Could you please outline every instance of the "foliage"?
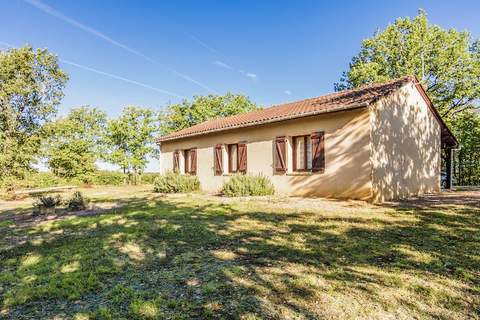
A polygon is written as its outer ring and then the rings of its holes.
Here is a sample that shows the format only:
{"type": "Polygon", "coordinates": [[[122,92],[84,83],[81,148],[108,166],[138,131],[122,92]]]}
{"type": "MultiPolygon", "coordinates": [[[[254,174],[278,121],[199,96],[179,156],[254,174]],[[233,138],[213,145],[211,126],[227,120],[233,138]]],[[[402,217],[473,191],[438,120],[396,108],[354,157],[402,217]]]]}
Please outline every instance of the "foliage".
{"type": "Polygon", "coordinates": [[[274,187],[272,183],[268,177],[261,175],[245,175],[239,174],[231,177],[228,181],[224,183],[222,190],[222,194],[226,196],[234,197],[245,196],[257,196],[274,195],[274,187]]]}
{"type": "Polygon", "coordinates": [[[89,200],[88,198],[85,198],[83,194],[79,191],[75,191],[72,196],[72,197],[67,200],[66,203],[68,209],[73,211],[84,210],[86,209],[86,205],[88,204],[89,200]]]}
{"type": "Polygon", "coordinates": [[[478,243],[480,234],[478,192],[469,198],[457,191],[447,196],[431,197],[397,205],[375,206],[359,202],[284,198],[248,201],[218,198],[196,194],[177,197],[152,197],[151,193],[132,186],[116,188],[114,193],[101,195],[99,190],[87,190],[99,195],[91,195],[96,203],[123,203],[123,207],[88,215],[71,214],[68,218],[50,220],[41,216],[36,224],[18,208],[2,214],[2,220],[12,224],[0,223],[0,260],[1,314],[4,319],[52,319],[56,318],[83,319],[144,319],[148,316],[163,319],[359,319],[411,318],[420,319],[478,319],[479,283],[478,243]]]}
{"type": "Polygon", "coordinates": [[[167,172],[167,173],[160,175],[155,179],[154,184],[154,192],[165,193],[184,193],[196,191],[200,190],[200,182],[196,176],[186,175],[174,172],[167,172]]]}
{"type": "Polygon", "coordinates": [[[0,177],[14,176],[21,179],[30,169],[38,155],[41,141],[44,135],[43,125],[55,115],[58,106],[63,96],[63,89],[68,77],[59,67],[57,57],[44,49],[33,50],[29,45],[18,49],[0,50],[0,177]]]}
{"type": "Polygon", "coordinates": [[[132,171],[135,176],[143,173],[145,167],[148,162],[147,156],[156,156],[158,152],[158,148],[155,144],[155,136],[158,132],[158,119],[153,111],[147,108],[142,108],[131,106],[124,108],[122,115],[116,119],[108,121],[107,132],[105,137],[105,141],[108,151],[104,157],[106,161],[118,165],[130,179],[132,171]]]}
{"type": "Polygon", "coordinates": [[[59,119],[47,126],[49,136],[44,145],[44,154],[48,159],[48,165],[54,174],[60,177],[71,178],[76,178],[88,180],[90,175],[96,170],[96,162],[99,158],[98,154],[103,154],[103,150],[101,142],[105,132],[106,120],[106,114],[96,108],[80,107],[71,110],[67,116],[59,119]]]}
{"type": "Polygon", "coordinates": [[[422,82],[434,104],[447,121],[461,111],[472,107],[476,100],[480,98],[480,41],[473,42],[469,33],[465,31],[460,32],[454,29],[445,30],[438,26],[429,24],[425,11],[421,11],[414,19],[406,18],[400,18],[381,32],[376,32],[372,38],[364,40],[359,54],[352,59],[349,70],[344,73],[339,83],[335,85],[336,90],[356,87],[373,82],[379,82],[411,74],[416,75],[422,82]]]}
{"type": "Polygon", "coordinates": [[[58,195],[52,196],[47,195],[45,196],[43,195],[38,198],[36,202],[36,206],[40,208],[53,208],[61,204],[62,200],[60,195],[56,194],[58,195]]]}
{"type": "Polygon", "coordinates": [[[114,171],[105,171],[101,170],[103,171],[96,171],[92,176],[92,183],[95,185],[120,185],[124,183],[125,179],[125,177],[123,173],[114,171]]]}
{"type": "Polygon", "coordinates": [[[480,113],[469,110],[458,115],[455,120],[456,125],[454,129],[454,133],[459,141],[460,143],[460,148],[454,152],[455,157],[454,166],[455,177],[458,185],[480,185],[480,113]]]}
{"type": "Polygon", "coordinates": [[[229,116],[251,111],[258,109],[257,105],[250,101],[249,97],[239,94],[233,94],[229,92],[223,96],[216,95],[200,96],[196,96],[192,101],[184,100],[181,103],[169,105],[166,111],[161,116],[161,130],[162,134],[167,134],[171,132],[180,130],[194,125],[213,118],[229,116]]]}

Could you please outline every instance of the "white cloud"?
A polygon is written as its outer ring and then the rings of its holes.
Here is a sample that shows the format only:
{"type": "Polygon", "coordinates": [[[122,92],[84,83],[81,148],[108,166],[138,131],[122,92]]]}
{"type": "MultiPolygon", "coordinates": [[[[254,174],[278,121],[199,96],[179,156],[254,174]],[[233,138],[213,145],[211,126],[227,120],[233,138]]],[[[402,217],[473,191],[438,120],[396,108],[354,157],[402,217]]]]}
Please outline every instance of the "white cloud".
{"type": "Polygon", "coordinates": [[[289,96],[293,95],[291,94],[293,93],[289,90],[285,90],[284,93],[289,96]]]}
{"type": "Polygon", "coordinates": [[[246,73],[246,76],[250,78],[255,79],[257,78],[257,75],[252,73],[246,73]]]}

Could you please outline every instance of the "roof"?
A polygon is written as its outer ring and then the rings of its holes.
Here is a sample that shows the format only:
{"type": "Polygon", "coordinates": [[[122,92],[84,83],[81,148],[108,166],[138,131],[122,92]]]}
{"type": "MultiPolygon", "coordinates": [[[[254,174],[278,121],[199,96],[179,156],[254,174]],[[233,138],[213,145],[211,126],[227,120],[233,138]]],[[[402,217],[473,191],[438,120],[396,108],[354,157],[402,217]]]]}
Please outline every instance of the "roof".
{"type": "Polygon", "coordinates": [[[419,90],[423,91],[424,97],[428,100],[427,102],[442,126],[442,137],[444,130],[446,135],[450,135],[456,143],[456,139],[442,120],[423,89],[419,83],[417,78],[413,76],[405,76],[400,78],[386,82],[372,84],[352,89],[329,94],[323,96],[292,102],[250,112],[227,117],[211,119],[201,123],[163,136],[158,139],[159,142],[175,140],[204,134],[258,125],[287,120],[316,115],[320,114],[366,107],[374,103],[381,98],[390,94],[409,82],[419,85],[419,90]]]}

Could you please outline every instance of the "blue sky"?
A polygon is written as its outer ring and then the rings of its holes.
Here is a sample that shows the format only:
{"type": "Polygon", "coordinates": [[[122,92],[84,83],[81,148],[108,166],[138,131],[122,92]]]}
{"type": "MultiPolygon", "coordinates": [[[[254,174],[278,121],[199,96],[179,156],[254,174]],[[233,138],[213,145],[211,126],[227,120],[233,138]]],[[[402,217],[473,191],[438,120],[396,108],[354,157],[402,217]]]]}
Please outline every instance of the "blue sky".
{"type": "MultiPolygon", "coordinates": [[[[28,43],[36,47],[46,47],[62,59],[61,66],[70,76],[60,108],[61,115],[74,106],[87,105],[99,107],[112,116],[118,115],[124,106],[132,104],[160,109],[168,103],[180,101],[184,97],[229,91],[245,94],[262,106],[321,95],[333,91],[333,84],[347,67],[351,57],[358,52],[362,39],[370,37],[377,28],[382,29],[398,17],[415,16],[419,8],[426,9],[430,21],[443,27],[470,31],[475,38],[480,37],[479,1],[273,1],[111,1],[5,0],[0,2],[0,45],[9,44],[19,46],[28,43]]],[[[159,167],[153,161],[147,169],[154,170],[159,167]]]]}

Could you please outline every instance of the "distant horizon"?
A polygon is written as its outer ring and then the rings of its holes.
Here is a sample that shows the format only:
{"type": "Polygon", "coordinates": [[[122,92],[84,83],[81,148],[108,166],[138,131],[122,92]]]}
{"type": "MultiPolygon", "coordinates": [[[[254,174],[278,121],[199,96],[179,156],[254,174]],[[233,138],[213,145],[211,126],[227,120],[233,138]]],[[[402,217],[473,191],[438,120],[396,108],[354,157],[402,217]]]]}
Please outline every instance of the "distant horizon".
{"type": "MultiPolygon", "coordinates": [[[[352,57],[358,53],[362,41],[401,17],[415,17],[421,7],[427,12],[429,21],[446,29],[469,30],[475,40],[480,37],[480,3],[476,1],[439,2],[433,1],[414,1],[388,2],[378,1],[327,3],[312,1],[290,2],[267,1],[217,2],[213,1],[191,2],[170,2],[96,1],[68,2],[57,0],[18,0],[0,2],[0,17],[7,28],[0,29],[0,49],[10,46],[19,47],[29,44],[36,48],[45,47],[59,57],[61,66],[70,76],[65,89],[65,96],[59,107],[59,115],[65,115],[71,108],[86,105],[104,110],[110,118],[118,116],[126,105],[135,105],[160,110],[169,103],[175,103],[198,95],[223,94],[228,91],[247,95],[254,102],[263,107],[323,95],[334,91],[333,86],[347,69],[352,57]]],[[[159,172],[158,160],[149,159],[148,172],[159,172]]],[[[101,164],[100,169],[114,169],[113,166],[101,164]]]]}

